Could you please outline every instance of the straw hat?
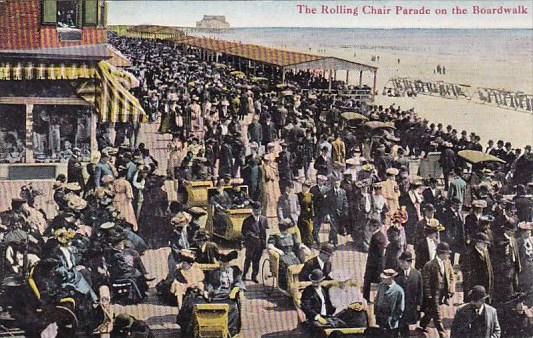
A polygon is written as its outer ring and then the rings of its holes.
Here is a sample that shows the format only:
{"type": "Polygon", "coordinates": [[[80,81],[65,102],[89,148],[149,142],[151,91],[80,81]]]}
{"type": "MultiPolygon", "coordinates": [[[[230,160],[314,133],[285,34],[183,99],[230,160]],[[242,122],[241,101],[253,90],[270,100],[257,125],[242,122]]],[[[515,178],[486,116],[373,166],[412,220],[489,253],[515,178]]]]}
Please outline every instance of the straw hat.
{"type": "Polygon", "coordinates": [[[103,175],[102,182],[104,184],[108,184],[113,182],[114,181],[114,177],[111,175],[105,175],[104,177],[103,175]]]}
{"type": "Polygon", "coordinates": [[[393,278],[397,276],[399,274],[393,269],[385,269],[380,275],[381,278],[385,279],[389,278],[393,278]]]}
{"type": "Polygon", "coordinates": [[[369,172],[373,170],[374,170],[374,166],[372,164],[368,164],[368,163],[362,166],[362,168],[363,171],[369,172]]]}
{"type": "Polygon", "coordinates": [[[73,194],[69,194],[68,200],[68,202],[67,203],[69,208],[75,210],[82,210],[86,208],[87,206],[87,201],[82,198],[78,196],[73,194]]]}
{"type": "Polygon", "coordinates": [[[64,185],[65,189],[72,191],[80,191],[82,189],[79,183],[77,182],[71,182],[64,185]]]}
{"type": "Polygon", "coordinates": [[[399,171],[398,169],[394,168],[389,168],[386,170],[386,174],[389,175],[395,176],[398,175],[399,171]]]}

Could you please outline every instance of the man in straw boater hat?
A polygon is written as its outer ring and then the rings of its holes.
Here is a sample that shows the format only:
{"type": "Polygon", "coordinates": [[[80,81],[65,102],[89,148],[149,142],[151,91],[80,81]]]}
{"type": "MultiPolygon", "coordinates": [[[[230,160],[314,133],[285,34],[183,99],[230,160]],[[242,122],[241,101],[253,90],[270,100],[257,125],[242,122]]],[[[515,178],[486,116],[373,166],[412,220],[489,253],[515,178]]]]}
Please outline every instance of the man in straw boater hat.
{"type": "Polygon", "coordinates": [[[440,305],[444,304],[448,305],[448,300],[452,298],[455,292],[455,277],[452,265],[450,261],[450,257],[451,251],[447,243],[442,242],[437,245],[437,253],[436,257],[425,265],[422,271],[424,291],[424,304],[423,308],[424,314],[420,321],[420,330],[427,332],[426,327],[432,319],[438,332],[440,338],[444,338],[446,334],[442,323],[440,305]]]}
{"type": "Polygon", "coordinates": [[[443,231],[444,227],[435,219],[433,219],[425,226],[424,230],[425,237],[415,243],[415,248],[416,258],[415,265],[417,269],[422,269],[426,263],[434,259],[437,253],[436,250],[439,240],[439,232],[443,231]]]}
{"type": "Polygon", "coordinates": [[[376,318],[376,322],[382,331],[383,337],[397,338],[399,325],[405,309],[405,298],[404,289],[396,283],[394,279],[398,274],[394,269],[386,269],[380,274],[381,281],[378,286],[377,294],[374,304],[374,311],[376,318]]]}
{"type": "Polygon", "coordinates": [[[485,338],[500,337],[501,332],[497,312],[495,308],[485,303],[486,299],[489,297],[484,287],[480,285],[475,285],[469,292],[470,301],[458,309],[455,315],[452,325],[450,338],[485,338]]]}

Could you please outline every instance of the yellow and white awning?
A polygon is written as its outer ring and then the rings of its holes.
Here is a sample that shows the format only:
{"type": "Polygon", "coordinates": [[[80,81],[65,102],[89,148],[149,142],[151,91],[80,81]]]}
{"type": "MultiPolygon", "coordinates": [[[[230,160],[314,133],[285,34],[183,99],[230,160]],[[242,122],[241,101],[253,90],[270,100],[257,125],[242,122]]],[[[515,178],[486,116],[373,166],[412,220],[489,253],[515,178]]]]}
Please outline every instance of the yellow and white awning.
{"type": "Polygon", "coordinates": [[[147,122],[147,117],[139,101],[127,90],[139,86],[138,80],[131,74],[113,66],[106,61],[101,61],[96,64],[80,63],[41,63],[37,64],[26,62],[0,62],[0,80],[84,80],[72,82],[78,95],[95,106],[100,122],[147,122]]]}

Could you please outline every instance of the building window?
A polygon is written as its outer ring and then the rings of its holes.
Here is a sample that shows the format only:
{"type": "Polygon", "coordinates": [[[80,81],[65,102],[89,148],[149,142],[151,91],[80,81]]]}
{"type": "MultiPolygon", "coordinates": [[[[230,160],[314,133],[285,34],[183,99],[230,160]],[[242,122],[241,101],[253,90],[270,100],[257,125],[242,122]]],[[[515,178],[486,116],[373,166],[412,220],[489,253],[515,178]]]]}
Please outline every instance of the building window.
{"type": "Polygon", "coordinates": [[[25,105],[0,105],[0,163],[20,163],[25,162],[26,137],[25,124],[25,105]]]}
{"type": "Polygon", "coordinates": [[[57,27],[62,28],[80,28],[80,5],[79,1],[75,0],[57,0],[57,27]]]}
{"type": "Polygon", "coordinates": [[[81,152],[83,160],[89,160],[90,154],[90,122],[92,113],[91,108],[76,106],[44,105],[35,105],[33,112],[33,137],[34,157],[37,162],[52,162],[67,161],[73,153],[74,148],[78,148],[81,152]]]}
{"type": "Polygon", "coordinates": [[[42,0],[42,20],[41,20],[43,25],[56,25],[57,23],[57,16],[58,12],[57,5],[57,0],[42,0]]]}

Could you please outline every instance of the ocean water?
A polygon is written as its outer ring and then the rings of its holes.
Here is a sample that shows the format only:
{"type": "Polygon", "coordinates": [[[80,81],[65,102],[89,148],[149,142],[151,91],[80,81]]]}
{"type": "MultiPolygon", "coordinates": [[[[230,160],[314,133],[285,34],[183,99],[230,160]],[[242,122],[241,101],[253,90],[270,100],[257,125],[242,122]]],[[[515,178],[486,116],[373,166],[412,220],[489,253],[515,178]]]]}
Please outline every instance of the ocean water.
{"type": "Polygon", "coordinates": [[[213,37],[240,42],[282,47],[313,51],[319,48],[350,48],[362,50],[398,51],[412,53],[424,53],[434,55],[443,55],[468,56],[473,58],[499,61],[507,59],[530,59],[533,52],[533,29],[397,29],[368,29],[336,28],[235,28],[225,32],[207,34],[213,37]]]}

